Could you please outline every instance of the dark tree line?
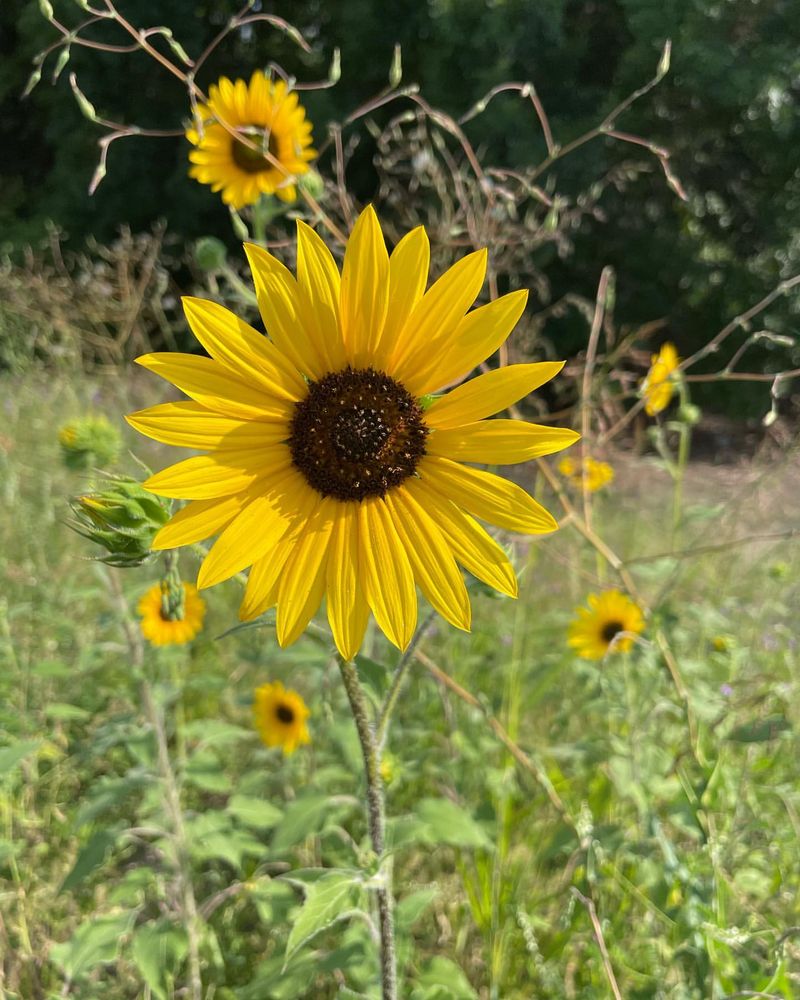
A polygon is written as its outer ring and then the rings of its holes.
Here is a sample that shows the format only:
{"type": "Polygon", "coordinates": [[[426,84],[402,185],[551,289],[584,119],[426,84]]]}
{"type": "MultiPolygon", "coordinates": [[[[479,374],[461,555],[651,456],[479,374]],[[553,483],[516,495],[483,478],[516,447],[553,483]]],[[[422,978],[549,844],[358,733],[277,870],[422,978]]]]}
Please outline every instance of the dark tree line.
{"type": "MultiPolygon", "coordinates": [[[[334,45],[342,50],[342,77],[335,88],[307,95],[311,120],[339,119],[385,86],[394,43],[402,45],[404,80],[417,81],[429,102],[457,115],[495,84],[505,80],[533,80],[562,143],[582,133],[653,74],[664,39],[673,38],[672,72],[623,119],[625,128],[668,148],[689,199],[680,203],[647,153],[602,140],[586,146],[555,169],[559,188],[574,194],[625,158],[649,164],[628,185],[603,193],[603,218],[585,225],[569,258],[546,260],[555,293],[569,289],[592,296],[602,264],[611,263],[618,272],[617,315],[629,323],[667,317],[666,333],[687,353],[782,279],[800,270],[800,61],[800,5],[791,0],[434,0],[422,4],[396,0],[295,0],[261,5],[295,23],[313,44],[310,56],[267,27],[230,38],[208,63],[201,84],[275,60],[302,79],[325,77],[334,45]]],[[[111,148],[108,176],[92,199],[86,189],[96,163],[99,129],[80,116],[65,77],[71,68],[102,116],[150,127],[180,127],[186,116],[185,91],[143,55],[115,56],[74,47],[69,65],[55,87],[46,76],[28,99],[19,101],[33,55],[56,37],[33,0],[3,0],[0,17],[0,243],[18,246],[39,239],[50,219],[77,241],[89,234],[108,240],[122,221],[139,231],[164,217],[171,231],[187,239],[228,228],[224,209],[205,189],[187,179],[186,144],[181,140],[123,139],[111,148]]],[[[167,22],[187,50],[198,52],[241,5],[228,0],[119,0],[119,9],[139,26],[167,22]]],[[[492,147],[492,159],[512,167],[540,160],[545,152],[536,128],[520,128],[519,103],[508,97],[467,126],[471,142],[492,147]]],[[[366,142],[353,162],[350,178],[358,198],[368,199],[376,183],[366,142]]],[[[784,300],[761,319],[764,327],[790,336],[796,332],[798,309],[784,300]]],[[[760,347],[752,364],[768,367],[800,362],[760,347]]],[[[82,12],[71,0],[61,0],[56,13],[67,23],[76,23],[82,12]]],[[[563,331],[569,345],[577,349],[585,331],[577,322],[563,331]]]]}

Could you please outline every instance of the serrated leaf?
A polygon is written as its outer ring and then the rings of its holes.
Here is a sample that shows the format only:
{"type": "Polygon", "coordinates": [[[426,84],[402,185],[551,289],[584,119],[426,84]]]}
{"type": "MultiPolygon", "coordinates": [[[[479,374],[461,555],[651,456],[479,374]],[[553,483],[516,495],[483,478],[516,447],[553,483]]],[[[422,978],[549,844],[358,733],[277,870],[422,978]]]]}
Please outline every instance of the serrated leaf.
{"type": "Polygon", "coordinates": [[[315,882],[308,884],[305,889],[305,900],[299,913],[293,924],[287,943],[285,960],[286,964],[300,948],[318,933],[327,928],[353,910],[355,891],[363,885],[363,878],[359,872],[330,872],[315,882]]]}
{"type": "Polygon", "coordinates": [[[271,803],[259,798],[242,795],[234,795],[229,800],[226,808],[228,812],[245,825],[257,829],[269,829],[274,827],[280,822],[284,815],[283,811],[271,803]]]}
{"type": "Polygon", "coordinates": [[[69,980],[74,980],[100,964],[114,961],[117,956],[122,938],[128,931],[134,919],[134,913],[126,913],[118,915],[100,917],[80,925],[69,941],[51,946],[48,958],[62,970],[69,980]]]}

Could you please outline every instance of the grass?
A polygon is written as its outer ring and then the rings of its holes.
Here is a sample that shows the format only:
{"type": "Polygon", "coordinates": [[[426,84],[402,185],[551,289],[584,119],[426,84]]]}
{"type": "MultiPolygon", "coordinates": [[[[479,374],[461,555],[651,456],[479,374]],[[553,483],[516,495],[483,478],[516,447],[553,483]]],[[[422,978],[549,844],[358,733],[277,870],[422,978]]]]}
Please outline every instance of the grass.
{"type": "MultiPolygon", "coordinates": [[[[594,525],[630,568],[654,612],[642,644],[601,664],[575,660],[564,640],[573,609],[589,591],[618,583],[571,526],[529,548],[516,546],[523,593],[517,603],[474,592],[474,632],[464,636],[436,620],[421,647],[392,724],[387,771],[404,996],[414,1000],[614,997],[713,1000],[743,996],[792,997],[800,993],[800,795],[797,778],[800,659],[795,641],[800,572],[797,547],[783,538],[728,546],[729,540],[791,527],[796,495],[791,453],[737,468],[689,467],[680,535],[673,542],[671,481],[651,458],[619,460],[617,482],[595,505],[594,525]],[[677,548],[684,557],[647,558],[677,548]]],[[[142,667],[132,662],[113,588],[119,579],[129,608],[159,575],[153,566],[117,573],[88,560],[89,546],[65,527],[66,497],[85,489],[85,477],[61,467],[57,426],[92,406],[113,418],[155,399],[153,385],[113,377],[97,380],[40,377],[0,384],[4,418],[0,442],[0,728],[0,995],[15,1000],[73,996],[87,1000],[191,997],[188,957],[194,935],[205,997],[227,1000],[376,996],[374,949],[364,888],[344,882],[329,912],[302,938],[300,883],[313,888],[320,869],[369,870],[357,740],[327,643],[311,636],[280,652],[269,626],[217,638],[235,623],[240,588],[234,581],[210,591],[206,629],[190,648],[148,650],[142,667]],[[312,746],[287,758],[260,745],[250,723],[252,688],[275,678],[300,691],[312,708],[312,746]],[[168,805],[171,780],[180,796],[180,838],[168,805]],[[165,774],[158,754],[160,730],[169,750],[170,772],[165,774]],[[187,920],[187,892],[197,905],[197,920],[187,920]]],[[[397,654],[373,635],[360,666],[368,688],[382,693],[397,654]]],[[[125,430],[128,445],[157,468],[165,457],[125,430]]],[[[183,575],[191,579],[196,564],[183,556],[183,575]]]]}

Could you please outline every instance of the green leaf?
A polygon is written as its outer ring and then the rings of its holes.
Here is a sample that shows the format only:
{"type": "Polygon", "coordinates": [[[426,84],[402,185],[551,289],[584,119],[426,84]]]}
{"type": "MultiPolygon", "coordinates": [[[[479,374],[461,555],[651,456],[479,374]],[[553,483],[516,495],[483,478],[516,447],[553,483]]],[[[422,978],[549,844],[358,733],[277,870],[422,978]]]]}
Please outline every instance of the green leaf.
{"type": "Polygon", "coordinates": [[[230,791],[231,780],[225,773],[219,760],[213,751],[203,748],[192,754],[187,763],[185,771],[185,780],[203,790],[217,793],[230,791]]]}
{"type": "Polygon", "coordinates": [[[186,822],[185,828],[188,841],[193,855],[200,860],[217,859],[224,860],[237,870],[241,870],[244,856],[264,857],[267,848],[249,832],[235,827],[232,818],[228,813],[218,810],[211,810],[186,822]]]}
{"type": "Polygon", "coordinates": [[[36,751],[42,744],[42,740],[27,740],[13,745],[0,748],[0,779],[10,776],[17,766],[27,757],[36,751]]]}
{"type": "Polygon", "coordinates": [[[50,947],[49,956],[50,960],[61,969],[70,981],[76,979],[99,964],[114,961],[117,956],[122,937],[130,930],[134,917],[132,913],[100,917],[80,925],[69,941],[50,947]]]}
{"type": "Polygon", "coordinates": [[[73,889],[105,862],[106,858],[116,843],[119,833],[119,828],[95,831],[80,851],[72,868],[64,880],[60,888],[59,893],[73,889]]]}
{"type": "Polygon", "coordinates": [[[305,886],[305,901],[292,927],[287,943],[285,959],[287,963],[300,948],[313,937],[353,910],[356,891],[363,883],[363,878],[360,872],[348,871],[329,871],[317,881],[305,886]]]}
{"type": "Polygon", "coordinates": [[[222,720],[212,719],[196,719],[188,723],[184,728],[186,739],[195,740],[203,744],[228,744],[243,739],[252,739],[255,734],[252,730],[222,720]]]}
{"type": "Polygon", "coordinates": [[[401,818],[393,823],[393,842],[397,845],[405,843],[412,843],[434,845],[446,845],[464,848],[478,848],[491,849],[492,843],[482,827],[462,808],[448,799],[425,798],[419,802],[415,815],[401,818]]]}
{"type": "Polygon", "coordinates": [[[403,898],[396,906],[395,917],[398,930],[403,931],[408,931],[431,905],[439,894],[439,890],[435,887],[429,887],[414,892],[403,898]]]}
{"type": "Polygon", "coordinates": [[[730,740],[744,743],[765,742],[773,740],[792,729],[791,723],[782,715],[777,715],[768,718],[754,721],[737,726],[726,736],[730,740]]]}
{"type": "Polygon", "coordinates": [[[411,1000],[477,1000],[477,994],[473,989],[460,967],[449,959],[438,955],[427,962],[417,980],[417,986],[411,994],[411,1000]]]}
{"type": "Polygon", "coordinates": [[[225,809],[245,825],[257,829],[269,829],[275,827],[284,815],[283,811],[269,802],[258,798],[242,795],[234,795],[229,800],[225,809]]]}
{"type": "Polygon", "coordinates": [[[275,830],[271,846],[274,852],[280,853],[293,846],[307,837],[320,831],[325,817],[332,805],[332,801],[327,795],[311,794],[297,799],[286,807],[283,819],[275,830]]]}
{"type": "Polygon", "coordinates": [[[132,942],[132,957],[144,980],[158,1000],[169,1000],[172,995],[172,979],[188,951],[188,942],[185,930],[165,920],[160,920],[156,923],[144,925],[137,929],[132,942]]]}
{"type": "Polygon", "coordinates": [[[91,713],[85,709],[75,705],[64,703],[51,703],[45,709],[44,713],[47,718],[52,720],[61,721],[84,719],[90,716],[91,713]]]}
{"type": "Polygon", "coordinates": [[[75,822],[76,826],[81,826],[87,824],[106,811],[113,808],[118,812],[124,799],[134,792],[140,792],[143,787],[152,784],[152,778],[141,769],[136,768],[121,778],[106,779],[98,783],[91,791],[87,799],[78,811],[75,822]]]}

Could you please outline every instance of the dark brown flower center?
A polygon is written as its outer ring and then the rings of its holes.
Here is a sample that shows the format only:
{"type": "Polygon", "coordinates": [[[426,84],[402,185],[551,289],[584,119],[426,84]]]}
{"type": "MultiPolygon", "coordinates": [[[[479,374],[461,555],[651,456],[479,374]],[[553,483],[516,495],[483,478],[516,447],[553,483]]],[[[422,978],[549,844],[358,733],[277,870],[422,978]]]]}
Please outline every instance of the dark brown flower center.
{"type": "MultiPolygon", "coordinates": [[[[236,139],[232,139],[231,153],[234,161],[239,168],[247,173],[257,173],[274,168],[271,164],[259,149],[251,147],[236,139]]],[[[274,135],[271,131],[268,135],[268,150],[270,155],[278,160],[278,143],[274,135]]],[[[263,147],[263,140],[259,135],[248,136],[249,141],[256,147],[263,147]]]]}
{"type": "Polygon", "coordinates": [[[422,419],[422,411],[418,403],[403,386],[388,376],[371,368],[349,369],[329,374],[311,384],[307,398],[296,404],[290,430],[289,444],[294,464],[318,494],[342,500],[362,500],[371,496],[382,496],[414,473],[424,453],[428,430],[422,419]]]}
{"type": "Polygon", "coordinates": [[[617,621],[609,621],[603,626],[602,633],[602,638],[606,643],[611,644],[617,635],[625,630],[624,623],[617,621]]]}
{"type": "Polygon", "coordinates": [[[285,704],[281,704],[277,706],[276,713],[277,718],[282,723],[288,725],[294,721],[295,715],[292,708],[285,704]]]}

